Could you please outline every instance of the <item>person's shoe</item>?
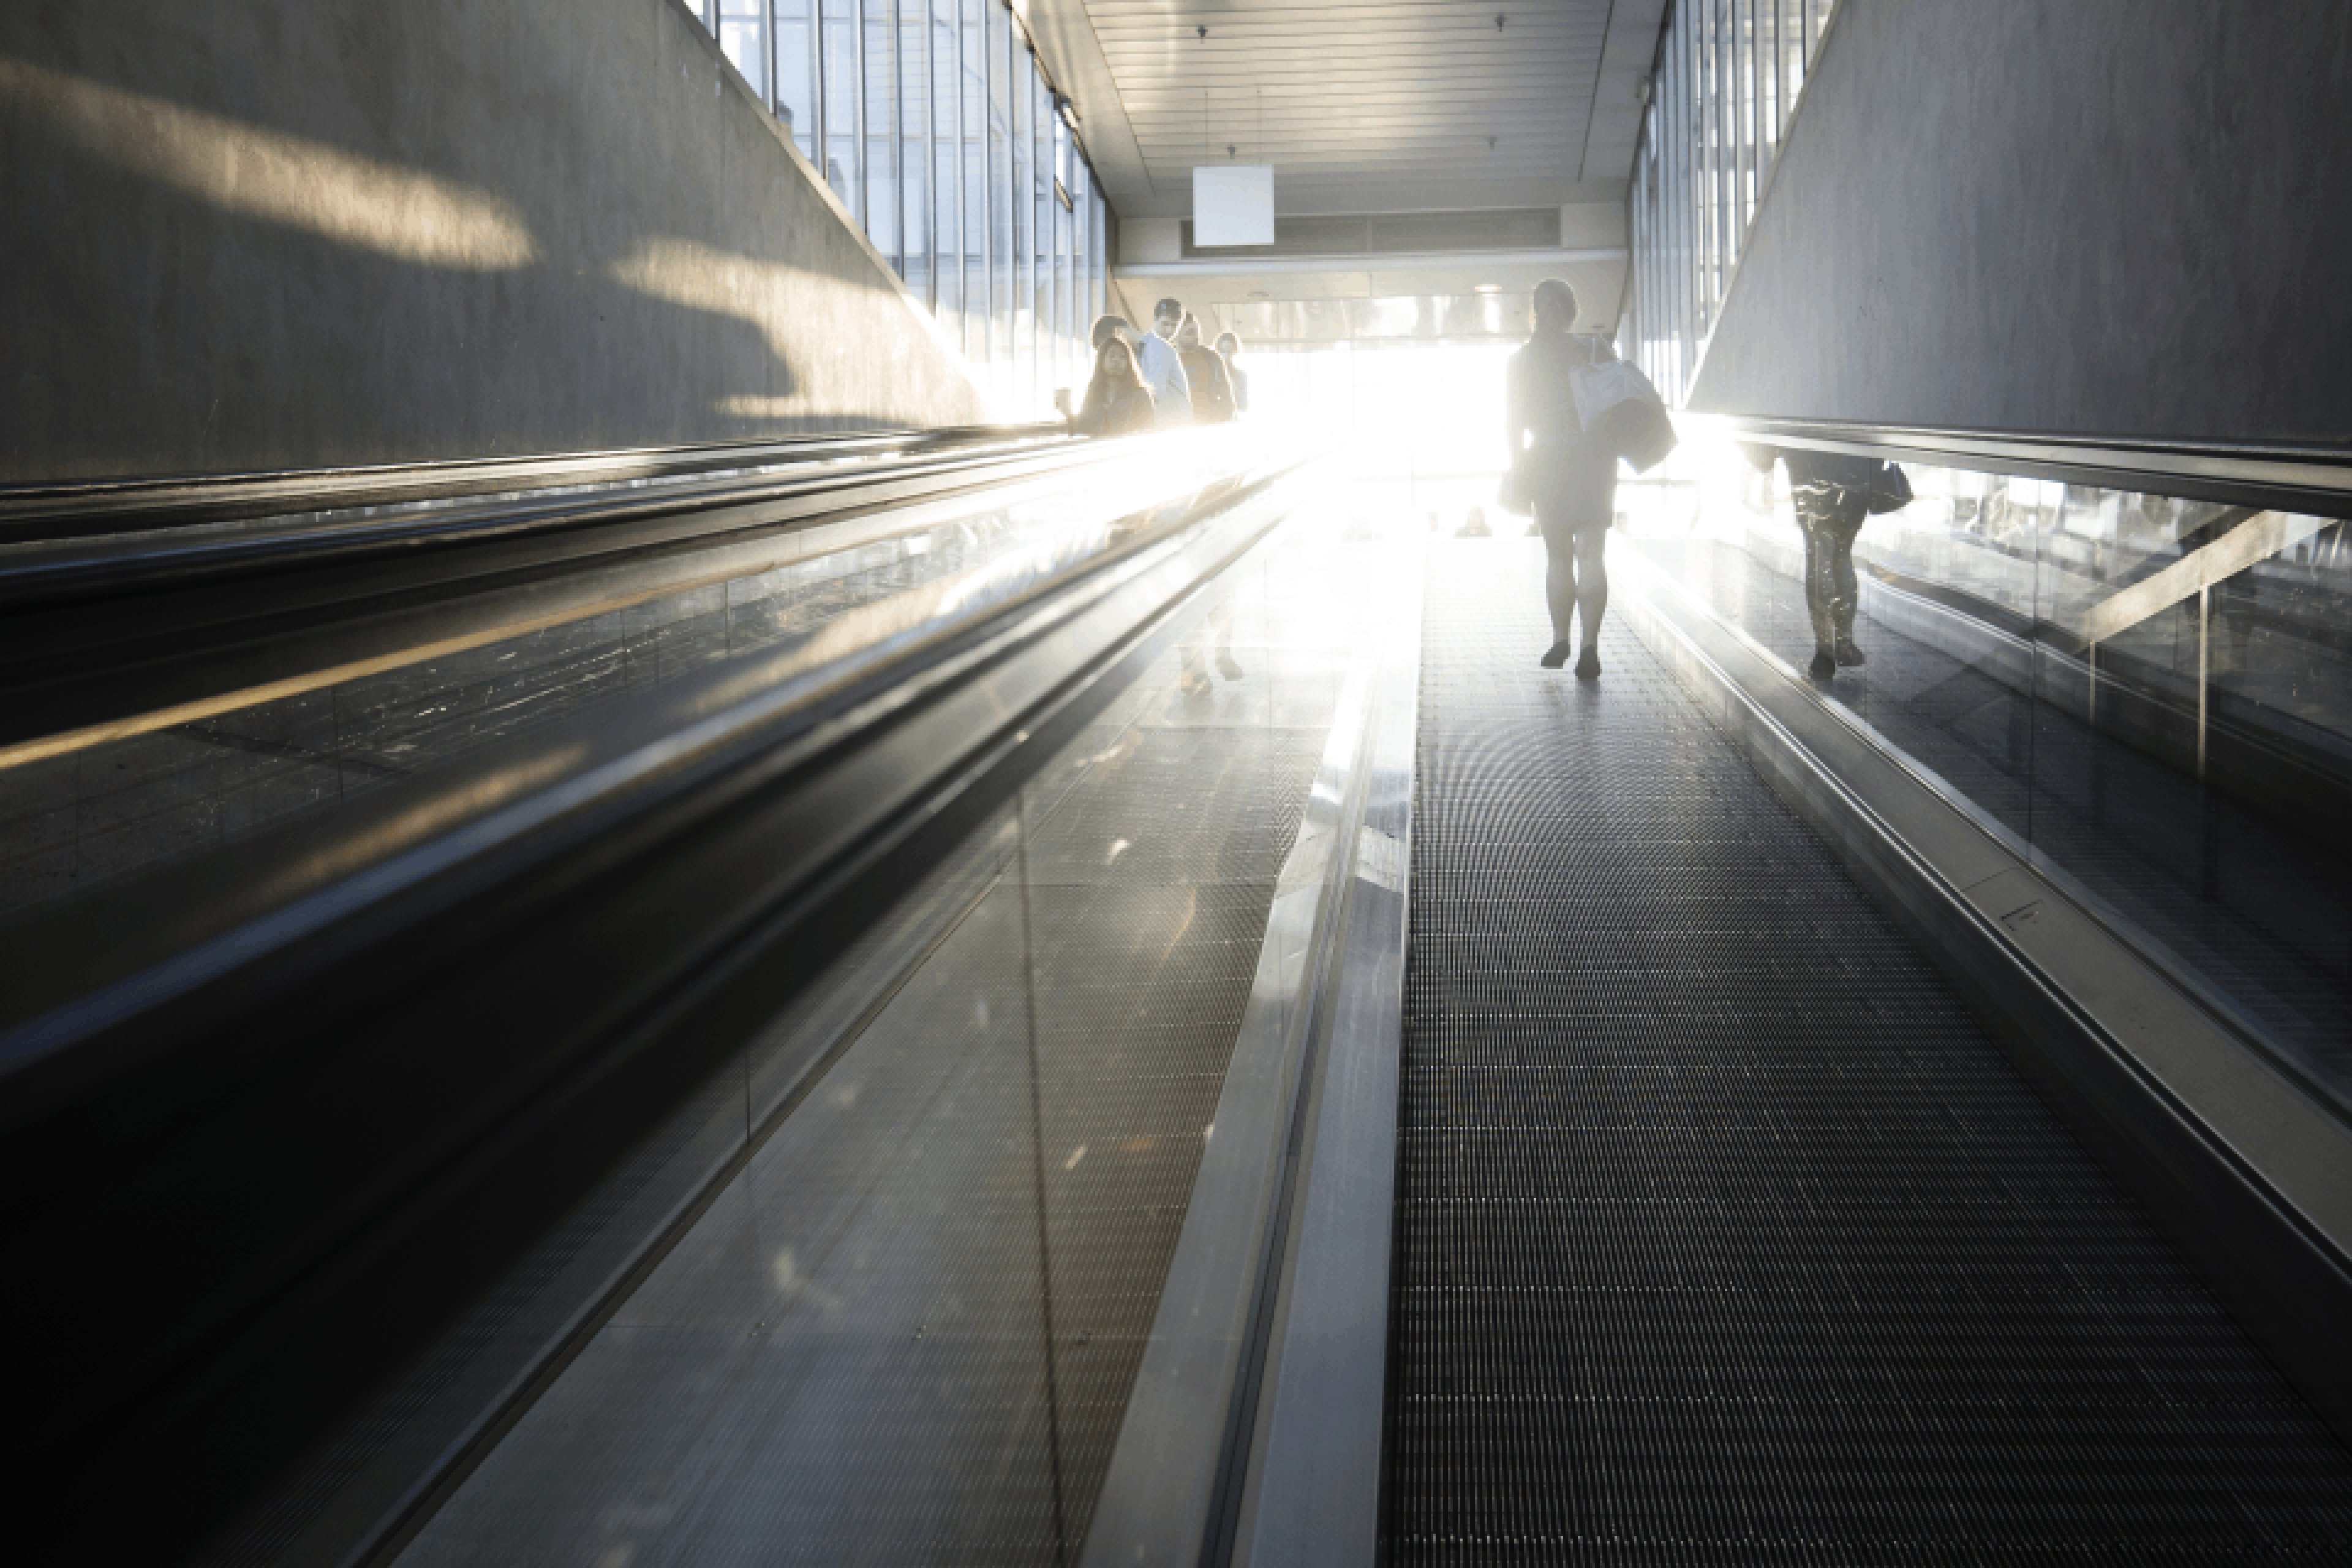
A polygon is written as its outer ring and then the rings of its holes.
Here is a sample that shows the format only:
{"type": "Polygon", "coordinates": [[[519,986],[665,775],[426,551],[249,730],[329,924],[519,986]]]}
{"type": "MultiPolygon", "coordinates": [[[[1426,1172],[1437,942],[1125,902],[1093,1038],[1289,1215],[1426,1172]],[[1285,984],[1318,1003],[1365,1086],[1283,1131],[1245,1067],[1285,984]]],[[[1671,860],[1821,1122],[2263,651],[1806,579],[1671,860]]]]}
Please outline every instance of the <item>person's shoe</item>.
{"type": "Polygon", "coordinates": [[[1825,680],[1833,678],[1836,672],[1837,663],[1832,652],[1825,649],[1816,651],[1811,662],[1809,672],[1813,679],[1825,680]]]}
{"type": "Polygon", "coordinates": [[[1597,679],[1602,671],[1596,647],[1587,647],[1581,650],[1573,671],[1577,679],[1587,680],[1597,679]]]}
{"type": "Polygon", "coordinates": [[[1221,674],[1230,680],[1238,680],[1244,677],[1245,671],[1228,650],[1219,649],[1216,658],[1217,667],[1221,674]]]}
{"type": "Polygon", "coordinates": [[[1552,669],[1560,668],[1567,663],[1572,646],[1569,641],[1556,641],[1539,660],[1542,668],[1552,669]]]}
{"type": "Polygon", "coordinates": [[[1867,663],[1866,657],[1850,637],[1839,638],[1834,650],[1834,663],[1840,667],[1859,667],[1867,663]]]}
{"type": "Polygon", "coordinates": [[[1213,689],[1213,682],[1204,671],[1194,669],[1187,669],[1180,676],[1179,688],[1181,694],[1188,698],[1199,698],[1208,695],[1213,689]]]}

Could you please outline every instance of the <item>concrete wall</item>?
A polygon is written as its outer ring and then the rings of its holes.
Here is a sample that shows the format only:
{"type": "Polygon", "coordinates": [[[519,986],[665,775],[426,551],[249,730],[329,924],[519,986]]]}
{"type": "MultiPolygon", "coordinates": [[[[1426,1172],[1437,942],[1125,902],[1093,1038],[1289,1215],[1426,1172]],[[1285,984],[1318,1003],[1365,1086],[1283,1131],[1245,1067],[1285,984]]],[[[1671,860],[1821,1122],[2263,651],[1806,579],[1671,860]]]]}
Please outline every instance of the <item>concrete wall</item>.
{"type": "Polygon", "coordinates": [[[1691,406],[1713,412],[2073,434],[2347,445],[2352,431],[2352,7],[2338,0],[1842,0],[1696,384],[1691,406]]]}
{"type": "Polygon", "coordinates": [[[12,0],[0,18],[0,480],[211,471],[664,444],[846,426],[934,426],[987,416],[970,375],[677,0],[12,0]]]}

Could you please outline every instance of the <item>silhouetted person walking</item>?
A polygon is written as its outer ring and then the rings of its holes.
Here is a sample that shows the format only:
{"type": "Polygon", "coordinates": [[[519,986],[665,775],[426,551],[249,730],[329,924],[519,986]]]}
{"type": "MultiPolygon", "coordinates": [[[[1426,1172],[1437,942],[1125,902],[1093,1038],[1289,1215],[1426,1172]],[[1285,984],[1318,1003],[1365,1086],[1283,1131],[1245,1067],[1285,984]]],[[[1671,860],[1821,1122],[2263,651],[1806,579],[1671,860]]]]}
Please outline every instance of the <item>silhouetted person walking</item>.
{"type": "Polygon", "coordinates": [[[1572,289],[1563,279],[1545,279],[1534,289],[1532,336],[1509,360],[1507,384],[1507,434],[1514,468],[1518,470],[1547,550],[1547,598],[1556,641],[1539,661],[1547,668],[1561,668],[1574,647],[1572,629],[1582,632],[1574,674],[1586,680],[1601,675],[1597,644],[1609,595],[1603,552],[1614,510],[1615,454],[1584,437],[1570,380],[1573,370],[1615,357],[1606,344],[1572,333],[1578,308],[1572,289]]]}

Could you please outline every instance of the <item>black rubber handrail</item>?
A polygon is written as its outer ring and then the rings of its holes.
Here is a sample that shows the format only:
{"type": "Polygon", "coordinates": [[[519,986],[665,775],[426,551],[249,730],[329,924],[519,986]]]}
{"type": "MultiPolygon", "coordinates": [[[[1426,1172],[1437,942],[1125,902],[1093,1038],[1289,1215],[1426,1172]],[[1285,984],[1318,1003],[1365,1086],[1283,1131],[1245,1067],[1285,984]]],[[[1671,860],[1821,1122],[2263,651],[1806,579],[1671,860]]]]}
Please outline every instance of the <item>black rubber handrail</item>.
{"type": "Polygon", "coordinates": [[[717,547],[1117,460],[1118,449],[1078,441],[1003,451],[929,456],[812,473],[785,469],[650,488],[415,509],[321,521],[308,518],[197,531],[172,531],[17,552],[0,563],[0,750],[112,727],[423,647],[580,612],[619,589],[614,574],[650,583],[678,574],[682,559],[717,547]]]}
{"type": "Polygon", "coordinates": [[[1063,426],[1045,425],[845,431],[755,442],[703,443],[665,447],[221,474],[95,479],[0,486],[0,543],[78,538],[296,512],[383,505],[438,497],[656,479],[720,469],[1012,446],[1063,437],[1063,426]]]}
{"type": "MultiPolygon", "coordinates": [[[[1108,700],[1109,672],[1140,666],[1174,608],[1279,521],[1281,464],[1237,472],[1113,527],[1097,552],[1057,563],[993,604],[943,598],[940,617],[770,686],[739,667],[646,693],[625,713],[517,740],[447,775],[391,787],[357,818],[286,827],[171,873],[184,886],[233,882],[268,863],[330,867],[289,905],[260,902],[207,938],[193,970],[168,957],[17,1026],[0,1047],[0,1235],[11,1328],[41,1353],[15,1358],[6,1377],[12,1529],[32,1560],[162,1561],[184,1554],[420,1345],[927,868],[1108,700]],[[333,850],[387,831],[386,853],[340,869],[333,850]],[[104,1506],[133,1477],[141,1508],[104,1506]]],[[[100,897],[43,929],[21,958],[67,963],[157,899],[153,881],[100,897]]]]}
{"type": "Polygon", "coordinates": [[[2147,490],[2188,499],[2334,516],[2352,515],[2352,450],[2336,447],[2174,441],[1886,425],[1848,421],[1728,416],[1726,421],[1740,439],[1943,465],[2126,490],[2147,490]]]}

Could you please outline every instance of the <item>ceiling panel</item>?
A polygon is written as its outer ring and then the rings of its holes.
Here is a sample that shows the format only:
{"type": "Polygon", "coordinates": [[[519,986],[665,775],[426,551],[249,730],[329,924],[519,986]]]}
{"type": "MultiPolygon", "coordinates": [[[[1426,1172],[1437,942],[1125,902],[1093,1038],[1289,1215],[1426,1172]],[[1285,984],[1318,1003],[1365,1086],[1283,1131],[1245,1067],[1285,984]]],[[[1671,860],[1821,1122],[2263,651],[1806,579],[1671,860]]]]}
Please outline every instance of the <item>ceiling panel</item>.
{"type": "Polygon", "coordinates": [[[1597,115],[1629,37],[1642,40],[1644,69],[1664,0],[1015,0],[1033,36],[1081,115],[1081,132],[1121,217],[1180,216],[1189,213],[1191,170],[1202,163],[1268,163],[1276,167],[1277,211],[1378,212],[1424,202],[1433,190],[1457,193],[1456,206],[1589,200],[1622,188],[1622,128],[1597,115]],[[1597,132],[1613,148],[1608,168],[1587,167],[1597,132]]]}

